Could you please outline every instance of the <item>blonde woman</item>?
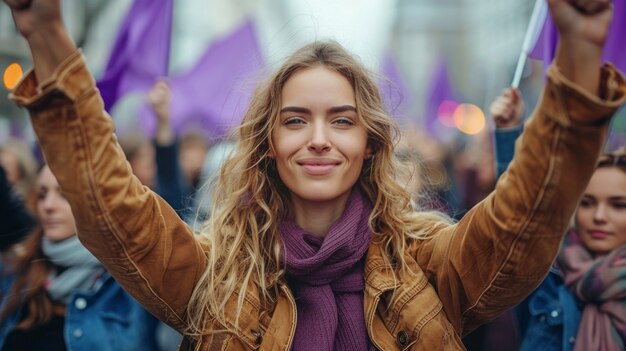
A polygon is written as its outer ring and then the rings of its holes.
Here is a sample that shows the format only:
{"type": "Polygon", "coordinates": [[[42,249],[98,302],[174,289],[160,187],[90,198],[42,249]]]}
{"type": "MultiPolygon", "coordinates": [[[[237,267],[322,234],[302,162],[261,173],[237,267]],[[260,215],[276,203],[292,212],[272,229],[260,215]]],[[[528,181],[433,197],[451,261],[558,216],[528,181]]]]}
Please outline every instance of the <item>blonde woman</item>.
{"type": "Polygon", "coordinates": [[[612,14],[611,3],[603,0],[549,1],[562,41],[555,64],[550,71],[546,92],[511,166],[493,193],[455,225],[440,214],[420,212],[411,207],[410,196],[399,182],[394,152],[395,125],[383,109],[379,91],[365,69],[338,44],[315,42],[297,51],[257,90],[240,127],[236,149],[223,166],[210,218],[197,238],[169,206],[135,179],[119,148],[111,119],[103,112],[103,105],[84,61],[63,26],[57,0],[3,0],[11,6],[17,27],[29,42],[35,67],[14,91],[12,99],[28,109],[47,160],[75,212],[80,239],[147,309],[185,335],[181,348],[200,350],[326,350],[463,349],[460,337],[523,299],[547,274],[575,205],[592,173],[611,116],[626,98],[625,79],[611,66],[599,66],[603,44],[612,14]]]}

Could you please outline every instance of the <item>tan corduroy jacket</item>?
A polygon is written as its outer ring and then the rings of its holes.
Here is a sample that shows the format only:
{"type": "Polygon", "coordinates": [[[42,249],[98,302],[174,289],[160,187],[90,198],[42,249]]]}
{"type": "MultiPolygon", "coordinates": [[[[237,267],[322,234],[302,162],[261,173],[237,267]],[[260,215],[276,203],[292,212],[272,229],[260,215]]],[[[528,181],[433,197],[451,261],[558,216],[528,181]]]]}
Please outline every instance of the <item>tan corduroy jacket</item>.
{"type": "MultiPolygon", "coordinates": [[[[374,346],[381,350],[463,350],[460,337],[519,302],[542,281],[557,253],[564,231],[593,170],[607,133],[609,119],[626,98],[625,79],[610,66],[604,66],[600,98],[587,94],[567,80],[553,66],[548,73],[547,85],[538,107],[517,144],[514,161],[498,183],[495,191],[454,225],[445,226],[434,239],[418,241],[408,239],[407,260],[415,271],[393,280],[390,267],[382,260],[380,245],[372,243],[367,254],[365,270],[364,312],[369,336],[374,346]],[[398,298],[390,305],[389,297],[393,291],[398,298]]],[[[31,72],[14,91],[12,99],[30,111],[33,125],[46,158],[73,210],[80,239],[101,261],[126,290],[154,314],[180,331],[185,329],[188,300],[207,263],[204,245],[168,205],[133,176],[115,136],[113,122],[105,112],[93,79],[79,51],[60,65],[50,80],[38,84],[31,72]]],[[[296,306],[290,289],[283,280],[280,284],[276,306],[261,318],[258,289],[249,288],[238,330],[196,340],[185,339],[182,347],[206,350],[290,350],[296,324],[296,306]]]]}

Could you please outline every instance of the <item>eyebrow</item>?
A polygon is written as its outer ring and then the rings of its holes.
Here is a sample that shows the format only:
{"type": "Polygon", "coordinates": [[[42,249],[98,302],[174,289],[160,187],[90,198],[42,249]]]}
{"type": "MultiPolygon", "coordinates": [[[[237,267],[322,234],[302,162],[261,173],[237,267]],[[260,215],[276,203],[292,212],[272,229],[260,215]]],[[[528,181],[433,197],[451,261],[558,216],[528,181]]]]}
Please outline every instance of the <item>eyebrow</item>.
{"type": "MultiPolygon", "coordinates": [[[[615,195],[617,196],[612,196],[608,197],[608,200],[612,201],[619,200],[626,200],[626,195],[615,195]]],[[[589,194],[583,194],[583,198],[588,198],[595,199],[597,198],[593,195],[589,194]]]]}
{"type": "MultiPolygon", "coordinates": [[[[327,111],[328,114],[340,113],[342,112],[351,111],[355,112],[357,111],[355,107],[350,105],[340,105],[342,106],[337,106],[329,108],[327,111]]],[[[311,114],[311,110],[308,109],[303,107],[293,106],[288,106],[281,109],[280,113],[291,112],[311,114]]]]}

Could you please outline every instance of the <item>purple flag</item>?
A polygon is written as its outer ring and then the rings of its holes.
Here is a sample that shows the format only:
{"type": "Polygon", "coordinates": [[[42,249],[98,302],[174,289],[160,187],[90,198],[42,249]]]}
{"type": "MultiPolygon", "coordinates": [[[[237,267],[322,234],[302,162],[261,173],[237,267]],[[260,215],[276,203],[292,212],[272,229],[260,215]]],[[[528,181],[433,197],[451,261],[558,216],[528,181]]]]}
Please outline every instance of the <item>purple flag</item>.
{"type": "MultiPolygon", "coordinates": [[[[258,74],[263,63],[252,20],[247,20],[236,30],[227,36],[211,44],[193,68],[187,72],[170,78],[168,82],[171,90],[171,103],[170,107],[172,128],[178,133],[192,128],[202,130],[211,137],[222,137],[234,126],[239,124],[248,105],[253,91],[259,80],[258,74]]],[[[139,112],[141,124],[148,135],[153,135],[156,124],[154,113],[146,102],[139,112]]]]}
{"type": "MultiPolygon", "coordinates": [[[[614,14],[607,39],[602,60],[611,62],[622,71],[626,71],[626,0],[618,0],[613,2],[614,10],[614,14]]],[[[545,70],[550,65],[556,53],[556,48],[558,40],[558,32],[550,16],[548,14],[541,33],[534,47],[529,56],[536,59],[543,60],[545,70]]]]}
{"type": "Polygon", "coordinates": [[[168,71],[173,9],[173,0],[156,1],[152,0],[135,0],[131,6],[120,28],[115,42],[104,74],[97,84],[105,104],[105,108],[108,112],[118,100],[127,93],[135,91],[148,91],[154,83],[156,78],[166,76],[168,71]]]}
{"type": "Polygon", "coordinates": [[[395,59],[391,51],[387,51],[382,62],[380,71],[384,77],[378,82],[384,105],[387,110],[395,117],[399,119],[404,119],[408,117],[409,109],[412,103],[413,95],[404,77],[396,63],[395,59]]]}
{"type": "Polygon", "coordinates": [[[429,90],[427,96],[425,126],[427,131],[432,135],[439,136],[445,128],[441,127],[455,128],[453,117],[454,112],[459,103],[457,94],[453,88],[449,77],[446,60],[440,58],[437,64],[436,68],[430,81],[429,90]]]}

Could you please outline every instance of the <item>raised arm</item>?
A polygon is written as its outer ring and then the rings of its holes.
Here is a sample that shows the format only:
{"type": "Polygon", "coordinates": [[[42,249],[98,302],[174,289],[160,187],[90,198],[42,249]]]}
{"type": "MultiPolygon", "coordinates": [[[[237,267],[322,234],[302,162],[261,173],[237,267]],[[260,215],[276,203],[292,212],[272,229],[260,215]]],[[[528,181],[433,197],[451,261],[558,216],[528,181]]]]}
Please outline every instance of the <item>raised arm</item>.
{"type": "Polygon", "coordinates": [[[179,144],[171,124],[171,89],[165,80],[159,80],[154,85],[147,95],[148,101],[154,112],[157,124],[155,139],[156,160],[157,170],[157,191],[177,212],[183,218],[185,211],[184,197],[187,192],[180,169],[179,152],[179,144]]]}
{"type": "Polygon", "coordinates": [[[515,88],[507,88],[493,101],[490,107],[490,115],[494,122],[496,128],[494,132],[494,149],[496,172],[498,179],[506,169],[513,158],[515,142],[522,132],[523,128],[522,124],[525,107],[520,91],[515,88]]]}
{"type": "Polygon", "coordinates": [[[550,9],[561,36],[557,57],[549,71],[545,90],[516,147],[514,158],[510,166],[497,183],[496,190],[466,214],[459,223],[442,230],[434,240],[416,243],[416,259],[436,288],[448,317],[457,331],[463,335],[521,301],[544,279],[558,251],[560,243],[581,195],[590,177],[607,135],[610,118],[626,99],[626,83],[623,76],[610,66],[601,67],[600,59],[612,13],[611,2],[602,0],[549,0],[550,9]]]}
{"type": "Polygon", "coordinates": [[[33,58],[34,68],[13,91],[11,98],[30,112],[32,123],[48,165],[56,176],[76,218],[77,231],[81,241],[104,265],[120,284],[151,312],[180,331],[184,329],[187,304],[196,282],[204,270],[206,259],[203,248],[197,241],[191,231],[166,202],[139,182],[132,172],[117,141],[112,120],[106,113],[93,78],[83,59],[62,23],[59,0],[3,0],[11,7],[17,28],[27,41],[33,58]]]}

